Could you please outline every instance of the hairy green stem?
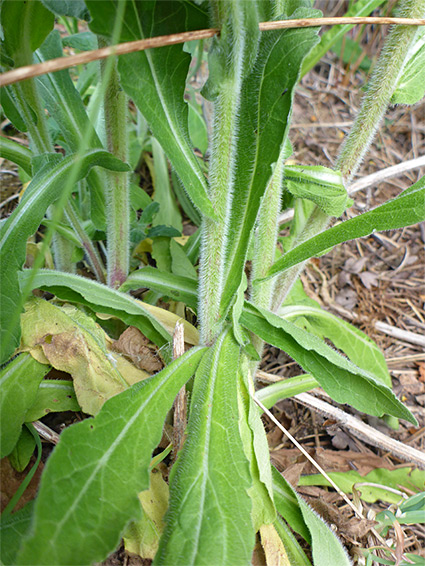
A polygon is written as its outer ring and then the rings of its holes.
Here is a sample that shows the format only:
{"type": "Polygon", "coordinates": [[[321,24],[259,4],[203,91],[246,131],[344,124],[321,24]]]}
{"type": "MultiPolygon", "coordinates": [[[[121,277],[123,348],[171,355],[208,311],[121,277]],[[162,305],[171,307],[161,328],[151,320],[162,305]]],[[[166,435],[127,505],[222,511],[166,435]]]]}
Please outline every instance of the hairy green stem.
{"type": "MultiPolygon", "coordinates": [[[[129,222],[130,200],[129,193],[130,189],[128,173],[107,172],[108,181],[106,190],[107,194],[106,203],[108,260],[107,275],[107,282],[110,287],[117,288],[126,280],[129,270],[129,233],[130,227],[129,222]]],[[[114,155],[123,161],[127,161],[127,96],[121,89],[116,61],[107,79],[107,83],[104,93],[104,101],[105,123],[108,150],[114,155]]],[[[99,37],[99,48],[108,45],[103,38],[99,37]]],[[[101,61],[101,69],[105,77],[106,61],[101,61]]]]}
{"type": "Polygon", "coordinates": [[[220,320],[220,301],[223,289],[227,243],[228,220],[234,187],[236,141],[238,133],[238,114],[240,103],[245,46],[247,33],[244,24],[244,15],[239,2],[229,2],[228,7],[233,29],[233,45],[226,75],[221,85],[221,89],[215,102],[214,115],[213,144],[211,155],[209,185],[209,195],[218,219],[217,221],[205,218],[202,227],[202,245],[200,263],[200,274],[199,305],[201,344],[211,344],[219,333],[224,321],[220,320]]]}
{"type": "MultiPolygon", "coordinates": [[[[418,31],[414,26],[394,26],[389,33],[369,83],[358,114],[354,124],[341,149],[335,168],[340,170],[345,180],[349,182],[357,171],[374,137],[382,119],[389,105],[397,84],[403,72],[408,59],[409,49],[418,31]]],[[[401,17],[418,18],[425,18],[425,0],[402,0],[400,3],[401,17]]]]}
{"type": "MultiPolygon", "coordinates": [[[[346,140],[343,145],[335,168],[341,172],[347,184],[358,169],[375,135],[380,123],[390,103],[398,81],[403,71],[408,58],[409,48],[414,40],[417,30],[411,26],[394,26],[389,33],[369,83],[367,91],[362,101],[361,107],[354,124],[346,140]]],[[[285,271],[278,279],[274,295],[272,307],[274,311],[278,310],[306,264],[301,263],[285,271]]],[[[293,247],[297,246],[326,229],[332,218],[324,214],[316,205],[304,229],[295,241],[293,247]]],[[[403,16],[411,18],[423,18],[425,14],[425,0],[401,0],[400,9],[403,16]]]]}

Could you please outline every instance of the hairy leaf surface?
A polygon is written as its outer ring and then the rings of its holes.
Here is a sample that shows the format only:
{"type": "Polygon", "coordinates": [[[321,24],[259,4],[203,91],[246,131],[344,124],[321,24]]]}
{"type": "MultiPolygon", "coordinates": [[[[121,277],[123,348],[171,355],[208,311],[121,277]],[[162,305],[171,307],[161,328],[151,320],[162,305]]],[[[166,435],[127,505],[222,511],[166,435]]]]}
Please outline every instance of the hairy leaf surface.
{"type": "Polygon", "coordinates": [[[284,478],[276,471],[274,478],[276,484],[282,491],[292,495],[296,500],[303,519],[310,533],[311,539],[313,560],[314,566],[327,566],[334,564],[340,566],[351,566],[352,563],[340,541],[323,519],[319,516],[284,478]]]}
{"type": "Polygon", "coordinates": [[[289,165],[284,168],[285,183],[290,193],[297,198],[307,199],[315,203],[326,215],[338,217],[344,212],[350,202],[344,185],[341,173],[322,166],[307,166],[289,165]]]}
{"type": "Polygon", "coordinates": [[[241,323],[268,343],[280,348],[296,360],[306,372],[311,373],[320,384],[337,402],[350,404],[359,410],[373,415],[380,416],[387,414],[402,418],[416,424],[416,420],[409,410],[398,400],[389,388],[371,374],[356,366],[324,343],[318,338],[306,332],[292,323],[277,316],[266,310],[250,306],[242,312],[241,323]]]}
{"type": "Polygon", "coordinates": [[[60,441],[46,465],[35,506],[32,529],[15,563],[35,566],[49,564],[74,566],[101,561],[118,546],[124,528],[130,520],[140,518],[141,509],[137,494],[149,487],[149,466],[153,450],[160,441],[164,420],[180,388],[193,375],[200,360],[205,353],[205,349],[194,348],[175,361],[155,376],[137,384],[106,402],[97,416],[72,425],[63,432],[60,441]]]}
{"type": "Polygon", "coordinates": [[[226,330],[218,339],[215,345],[202,360],[196,374],[191,404],[191,411],[186,440],[181,454],[172,471],[170,490],[170,509],[166,519],[166,526],[154,564],[173,564],[178,566],[222,564],[243,565],[250,564],[254,541],[254,531],[251,521],[251,502],[248,493],[251,484],[249,465],[244,453],[238,425],[237,376],[239,356],[239,348],[230,331],[226,330]]]}
{"type": "Polygon", "coordinates": [[[384,355],[375,342],[363,332],[354,326],[319,307],[300,305],[282,307],[279,312],[280,316],[303,328],[307,325],[306,330],[312,329],[314,333],[324,338],[330,339],[336,347],[345,353],[353,363],[369,372],[391,388],[391,378],[386,363],[384,355]]]}
{"type": "MultiPolygon", "coordinates": [[[[235,168],[235,185],[228,230],[227,249],[227,271],[224,284],[221,311],[226,312],[240,284],[249,241],[263,195],[272,172],[272,166],[277,160],[289,126],[294,89],[298,80],[301,64],[308,52],[318,41],[318,29],[311,28],[262,33],[258,57],[252,72],[246,79],[242,88],[239,130],[235,168]]],[[[295,12],[291,17],[311,17],[317,15],[317,11],[302,9],[295,12]]]]}

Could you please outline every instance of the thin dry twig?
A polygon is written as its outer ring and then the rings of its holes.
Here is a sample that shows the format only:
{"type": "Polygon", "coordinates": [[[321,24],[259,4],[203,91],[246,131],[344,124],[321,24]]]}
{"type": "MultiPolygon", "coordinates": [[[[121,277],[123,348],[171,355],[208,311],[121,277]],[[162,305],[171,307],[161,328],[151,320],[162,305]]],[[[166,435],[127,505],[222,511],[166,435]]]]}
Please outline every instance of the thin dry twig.
{"type": "Polygon", "coordinates": [[[36,421],[32,423],[32,424],[40,436],[49,442],[50,442],[56,445],[59,441],[60,440],[60,436],[54,431],[48,427],[43,423],[40,421],[36,421]]]}
{"type": "Polygon", "coordinates": [[[425,348],[425,336],[398,328],[390,325],[381,321],[377,321],[374,325],[377,330],[382,332],[394,338],[414,344],[425,348]]]}
{"type": "Polygon", "coordinates": [[[337,422],[342,426],[348,429],[352,435],[360,439],[366,443],[377,447],[396,456],[404,461],[409,462],[425,470],[425,455],[421,452],[403,443],[393,439],[342,410],[330,404],[307,393],[301,393],[293,397],[294,400],[337,422]]]}
{"type": "MultiPolygon", "coordinates": [[[[358,508],[336,484],[323,469],[297,441],[263,404],[251,393],[251,397],[254,401],[267,415],[274,423],[289,439],[312,464],[329,483],[353,511],[359,519],[364,520],[365,518],[362,512],[362,507],[358,508]]],[[[389,552],[394,556],[394,552],[387,543],[373,527],[369,530],[389,552]]]]}
{"type": "MultiPolygon", "coordinates": [[[[24,80],[48,73],[66,69],[78,65],[88,63],[92,61],[104,59],[110,56],[127,54],[153,48],[183,43],[196,40],[209,38],[220,33],[219,29],[212,28],[208,29],[186,32],[128,42],[67,57],[62,57],[43,62],[43,63],[25,66],[0,74],[0,86],[6,86],[24,80]]],[[[259,24],[260,31],[268,31],[280,29],[311,27],[316,27],[324,25],[357,25],[361,24],[388,25],[394,24],[399,25],[420,26],[425,25],[425,19],[374,17],[327,17],[321,18],[299,19],[268,22],[263,22],[259,24]]]]}
{"type": "Polygon", "coordinates": [[[360,519],[364,519],[363,515],[340,488],[335,483],[322,468],[298,442],[289,432],[259,400],[255,396],[251,394],[251,396],[254,401],[274,423],[289,439],[296,447],[311,463],[323,476],[351,508],[360,519]]]}

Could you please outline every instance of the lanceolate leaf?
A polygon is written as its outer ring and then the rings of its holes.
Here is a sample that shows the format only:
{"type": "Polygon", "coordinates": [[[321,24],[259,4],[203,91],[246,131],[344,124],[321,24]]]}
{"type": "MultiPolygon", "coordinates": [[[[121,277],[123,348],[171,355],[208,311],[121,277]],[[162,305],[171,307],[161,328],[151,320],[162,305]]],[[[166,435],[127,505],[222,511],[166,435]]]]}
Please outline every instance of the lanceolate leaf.
{"type": "Polygon", "coordinates": [[[130,520],[140,518],[140,505],[137,494],[149,487],[149,466],[153,450],[160,441],[163,423],[176,395],[185,382],[193,375],[206,349],[194,348],[175,361],[158,374],[136,385],[106,402],[102,409],[94,419],[87,419],[66,429],[61,435],[61,440],[47,463],[36,502],[31,532],[18,556],[16,564],[39,565],[50,564],[70,566],[100,562],[117,547],[124,529],[130,520]]]}
{"type": "Polygon", "coordinates": [[[296,491],[276,470],[273,476],[278,490],[288,494],[292,494],[296,501],[298,507],[306,526],[308,527],[311,536],[312,552],[314,566],[327,566],[334,564],[340,566],[351,566],[351,562],[344,548],[339,540],[322,518],[316,513],[296,491]]]}
{"type": "MultiPolygon", "coordinates": [[[[208,198],[205,178],[194,154],[189,140],[188,123],[188,109],[184,99],[185,84],[191,58],[183,49],[182,45],[163,47],[123,56],[119,59],[119,70],[123,87],[145,117],[155,137],[163,147],[173,166],[182,180],[185,189],[196,206],[207,216],[214,217],[215,213],[208,198]]],[[[208,27],[208,19],[203,11],[189,2],[173,1],[161,1],[145,2],[138,0],[127,3],[120,41],[129,41],[204,28],[208,27]]],[[[94,0],[87,0],[86,4],[89,8],[93,19],[89,26],[93,32],[110,37],[114,24],[117,2],[112,0],[101,2],[94,0]]]]}
{"type": "Polygon", "coordinates": [[[311,373],[320,384],[337,402],[350,404],[359,410],[373,415],[380,416],[387,414],[402,418],[415,424],[416,419],[404,405],[398,400],[390,389],[367,372],[356,366],[328,346],[318,338],[308,333],[289,322],[265,310],[250,306],[244,309],[241,318],[241,323],[268,343],[280,348],[296,360],[305,371],[311,373]]]}
{"type": "Polygon", "coordinates": [[[20,355],[2,369],[0,376],[1,440],[0,445],[2,458],[10,453],[18,440],[22,428],[22,424],[26,421],[26,416],[27,410],[33,405],[41,381],[46,373],[50,370],[49,366],[41,364],[35,360],[28,354],[25,353],[20,355]]]}
{"type": "Polygon", "coordinates": [[[387,368],[384,355],[375,342],[364,333],[354,326],[319,307],[303,305],[295,305],[280,308],[279,314],[281,317],[291,321],[302,328],[305,322],[310,325],[314,332],[323,337],[331,340],[335,346],[346,354],[352,362],[370,373],[387,385],[391,388],[391,378],[387,368]]]}
{"type": "Polygon", "coordinates": [[[251,503],[248,493],[251,484],[249,465],[244,453],[238,425],[237,376],[239,356],[239,348],[230,331],[226,330],[217,340],[216,344],[202,360],[195,377],[188,432],[183,451],[173,469],[170,484],[170,508],[166,521],[166,526],[154,564],[184,566],[203,564],[207,565],[250,565],[254,542],[254,531],[251,521],[251,503]]]}
{"type": "MultiPolygon", "coordinates": [[[[72,151],[76,151],[81,143],[82,138],[89,127],[91,134],[89,143],[90,147],[102,148],[102,144],[89,120],[82,100],[67,70],[43,75],[37,79],[39,86],[39,91],[49,113],[55,120],[62,133],[67,144],[72,151]]],[[[63,56],[61,37],[58,31],[54,29],[34,55],[35,62],[41,63],[54,58],[58,58],[63,56]]]]}
{"type": "Polygon", "coordinates": [[[26,190],[20,203],[0,229],[0,243],[2,268],[1,273],[1,285],[3,296],[1,315],[1,361],[5,361],[19,343],[19,331],[16,305],[19,294],[18,272],[21,268],[25,259],[25,248],[27,238],[37,230],[48,208],[60,195],[64,185],[71,171],[75,171],[74,166],[79,167],[76,176],[76,182],[85,177],[90,169],[95,166],[101,166],[112,170],[127,171],[128,166],[105,151],[99,150],[92,150],[81,156],[74,154],[64,159],[53,167],[47,163],[37,174],[26,190]]]}
{"type": "Polygon", "coordinates": [[[275,502],[278,513],[290,524],[292,529],[299,534],[309,543],[311,543],[311,537],[302,515],[297,499],[291,488],[289,487],[288,483],[278,471],[275,467],[272,467],[273,489],[275,502]]]}
{"type": "Polygon", "coordinates": [[[136,326],[142,333],[159,346],[163,345],[171,340],[171,335],[164,327],[143,305],[140,301],[136,301],[130,296],[101,284],[95,281],[72,274],[59,272],[51,270],[41,270],[34,276],[31,270],[24,270],[20,275],[20,281],[23,288],[27,285],[28,280],[32,280],[30,287],[47,289],[61,299],[75,302],[89,306],[93,311],[112,315],[118,317],[129,325],[136,326]]]}
{"type": "Polygon", "coordinates": [[[376,231],[395,229],[415,224],[425,220],[425,177],[422,177],[419,181],[404,191],[396,198],[366,213],[357,216],[323,232],[294,248],[281,257],[271,268],[268,273],[268,278],[310,258],[321,254],[336,245],[352,239],[366,236],[376,231]]]}
{"type": "MultiPolygon", "coordinates": [[[[237,147],[237,161],[235,165],[235,185],[228,234],[228,267],[223,287],[222,312],[226,312],[239,286],[251,233],[268,180],[272,172],[272,164],[276,162],[288,128],[294,89],[297,82],[302,61],[309,51],[318,41],[318,28],[311,28],[262,33],[258,57],[252,72],[245,80],[242,91],[239,132],[237,147]]],[[[301,9],[296,12],[296,17],[310,17],[317,15],[317,11],[301,9]]]]}

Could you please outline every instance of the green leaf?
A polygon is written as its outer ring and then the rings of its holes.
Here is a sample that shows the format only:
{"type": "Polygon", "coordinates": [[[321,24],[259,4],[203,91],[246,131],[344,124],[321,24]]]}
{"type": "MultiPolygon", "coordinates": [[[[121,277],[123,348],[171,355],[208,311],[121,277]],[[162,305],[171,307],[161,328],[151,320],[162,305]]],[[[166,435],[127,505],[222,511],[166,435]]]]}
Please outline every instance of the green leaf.
{"type": "Polygon", "coordinates": [[[3,86],[5,87],[0,88],[0,102],[2,110],[5,115],[16,129],[21,132],[27,132],[27,126],[18,108],[17,107],[12,88],[7,86],[3,86]]]}
{"type": "Polygon", "coordinates": [[[23,538],[30,529],[34,503],[35,502],[31,501],[21,509],[13,514],[6,517],[1,516],[0,523],[0,538],[2,542],[0,546],[0,553],[1,561],[4,566],[16,566],[16,556],[21,544],[23,538]]]}
{"type": "Polygon", "coordinates": [[[26,426],[24,426],[21,431],[21,433],[17,443],[12,451],[8,456],[10,462],[14,469],[19,472],[23,472],[29,463],[32,455],[33,455],[36,446],[36,442],[33,436],[26,426]]]}
{"type": "Polygon", "coordinates": [[[28,58],[30,52],[35,51],[43,42],[46,37],[53,28],[54,22],[54,17],[52,13],[44,7],[42,3],[38,0],[31,0],[31,2],[24,0],[4,0],[2,3],[1,16],[1,23],[3,28],[4,40],[4,47],[8,55],[15,60],[15,65],[20,67],[24,60],[28,58]]]}
{"type": "Polygon", "coordinates": [[[412,46],[407,55],[408,60],[401,76],[391,100],[391,104],[414,104],[421,100],[425,94],[425,28],[419,27],[416,33],[416,41],[412,46]]]}
{"type": "Polygon", "coordinates": [[[129,521],[140,518],[141,509],[137,494],[149,487],[149,467],[153,450],[160,441],[164,420],[179,390],[193,374],[206,349],[194,348],[173,362],[159,373],[107,401],[97,416],[72,425],[62,432],[60,441],[46,465],[35,506],[32,528],[17,558],[16,564],[38,565],[49,564],[74,566],[101,561],[118,546],[124,529],[129,521]]]}
{"type": "Polygon", "coordinates": [[[273,491],[275,504],[278,512],[291,527],[294,531],[300,535],[309,543],[311,543],[311,536],[301,512],[299,503],[288,482],[277,470],[274,466],[272,467],[273,491]]]}
{"type": "Polygon", "coordinates": [[[197,274],[196,270],[188,258],[182,246],[173,239],[170,239],[171,267],[171,271],[176,275],[186,277],[197,281],[197,274]]]}
{"type": "Polygon", "coordinates": [[[294,323],[301,328],[308,330],[312,329],[314,333],[322,338],[326,338],[332,341],[335,346],[346,354],[351,361],[359,367],[364,369],[373,375],[380,381],[390,387],[392,386],[391,376],[388,371],[384,355],[375,342],[364,333],[351,324],[339,318],[317,306],[296,305],[292,306],[283,306],[279,311],[279,316],[294,323]],[[306,320],[310,328],[305,328],[306,320]]]}
{"type": "Polygon", "coordinates": [[[349,204],[350,200],[345,189],[341,173],[325,167],[319,166],[310,166],[288,165],[284,168],[285,183],[290,193],[297,198],[307,199],[315,203],[326,215],[338,217],[343,213],[349,204]]]}
{"type": "Polygon", "coordinates": [[[289,558],[289,562],[291,566],[311,566],[310,562],[307,558],[305,554],[297,540],[286,523],[278,518],[274,523],[275,528],[279,535],[284,545],[286,551],[289,558]]]}
{"type": "Polygon", "coordinates": [[[0,452],[1,458],[8,455],[13,449],[18,440],[21,433],[23,423],[25,422],[27,410],[31,407],[36,397],[37,391],[41,381],[50,368],[36,361],[28,354],[21,354],[14,359],[0,371],[0,408],[1,424],[0,431],[1,435],[0,452]]]}
{"type": "MultiPolygon", "coordinates": [[[[355,26],[352,25],[339,25],[333,27],[324,33],[321,37],[320,43],[314,47],[306,58],[303,63],[301,76],[303,76],[316,65],[329,49],[351,29],[355,26]]],[[[353,17],[368,16],[386,0],[356,0],[345,14],[346,17],[353,17]]]]}
{"type": "Polygon", "coordinates": [[[313,562],[314,566],[329,566],[329,564],[334,564],[340,566],[351,566],[351,562],[346,551],[340,541],[331,529],[326,523],[287,482],[288,486],[296,498],[305,522],[311,534],[313,562]]]}
{"type": "Polygon", "coordinates": [[[36,175],[26,190],[18,206],[0,229],[0,243],[2,268],[0,281],[3,294],[3,301],[1,315],[1,362],[5,361],[19,344],[18,310],[17,301],[19,294],[18,272],[21,268],[25,260],[25,251],[26,241],[39,227],[49,205],[57,200],[71,172],[76,175],[75,182],[84,178],[92,167],[99,166],[118,171],[128,171],[128,166],[104,150],[91,150],[82,156],[75,154],[65,158],[53,167],[47,163],[36,175]]]}
{"type": "Polygon", "coordinates": [[[216,343],[201,361],[195,377],[187,435],[181,454],[173,468],[170,480],[170,508],[166,518],[166,526],[154,564],[172,564],[178,566],[222,564],[249,565],[255,540],[251,517],[251,504],[248,492],[251,482],[248,462],[245,456],[239,430],[237,391],[239,348],[229,329],[219,336],[216,343]]]}
{"type": "Polygon", "coordinates": [[[120,291],[124,292],[145,287],[152,289],[176,301],[184,302],[188,306],[195,310],[197,309],[197,283],[194,279],[160,271],[161,270],[148,266],[133,272],[127,279],[120,288],[120,291]]]}
{"type": "Polygon", "coordinates": [[[89,306],[93,311],[112,315],[118,317],[128,325],[136,326],[143,334],[159,346],[163,345],[171,340],[171,336],[161,323],[149,312],[141,302],[134,299],[130,296],[103,285],[95,281],[72,274],[48,270],[40,270],[35,274],[30,270],[25,270],[20,275],[21,286],[23,287],[31,280],[31,288],[42,288],[47,289],[61,299],[72,301],[89,306]]]}
{"type": "Polygon", "coordinates": [[[247,358],[243,357],[239,373],[240,385],[238,393],[239,409],[239,422],[240,432],[246,456],[250,464],[250,472],[252,480],[252,484],[248,492],[252,501],[252,509],[251,513],[254,530],[258,531],[262,525],[272,523],[276,517],[273,495],[272,476],[268,444],[263,424],[257,406],[251,398],[248,392],[249,387],[253,388],[247,358]]]}
{"type": "Polygon", "coordinates": [[[84,20],[89,21],[90,15],[88,10],[85,4],[84,0],[41,0],[45,7],[55,14],[61,16],[75,17],[75,18],[84,20]]]}
{"type": "MultiPolygon", "coordinates": [[[[148,50],[120,57],[118,66],[121,78],[122,87],[132,99],[149,124],[151,131],[163,148],[182,181],[185,189],[196,206],[207,216],[215,218],[215,213],[208,197],[206,180],[194,154],[189,140],[188,121],[188,109],[184,97],[185,84],[191,59],[190,55],[184,52],[182,45],[176,45],[148,50]]],[[[193,30],[207,28],[208,20],[200,8],[188,2],[155,0],[151,2],[136,1],[127,3],[120,41],[123,42],[193,30]]],[[[94,32],[111,38],[115,19],[117,3],[112,0],[100,2],[96,0],[86,0],[93,19],[89,27],[94,32]]]]}
{"type": "Polygon", "coordinates": [[[312,257],[317,256],[334,246],[350,240],[366,236],[376,231],[395,229],[415,224],[425,220],[425,177],[422,177],[419,181],[404,191],[397,197],[370,211],[343,222],[323,232],[292,249],[279,259],[269,270],[268,278],[312,257]]]}
{"type": "Polygon", "coordinates": [[[16,164],[20,167],[30,176],[32,175],[32,168],[31,164],[32,154],[30,150],[26,147],[5,136],[0,136],[0,156],[9,160],[16,164]]]}
{"type": "Polygon", "coordinates": [[[328,346],[317,337],[299,328],[295,325],[263,309],[256,308],[251,305],[242,312],[241,323],[268,343],[283,350],[297,361],[303,369],[314,377],[333,399],[340,403],[347,403],[361,411],[378,416],[387,414],[402,418],[415,424],[416,419],[404,405],[398,400],[390,389],[368,372],[358,367],[328,346]]]}
{"type": "MultiPolygon", "coordinates": [[[[299,29],[262,33],[259,49],[259,53],[252,72],[245,80],[242,89],[239,130],[237,139],[234,189],[229,226],[227,235],[228,251],[226,262],[228,266],[223,287],[221,312],[225,313],[230,305],[234,295],[239,287],[251,234],[268,180],[272,173],[272,165],[277,161],[281,145],[284,141],[288,131],[294,90],[298,81],[301,64],[308,52],[318,41],[318,28],[299,29]]],[[[301,9],[296,12],[297,17],[312,17],[317,15],[317,10],[301,9]]]]}
{"type": "Polygon", "coordinates": [[[74,387],[72,381],[60,380],[50,380],[46,379],[41,382],[35,398],[34,402],[28,410],[25,418],[28,423],[39,419],[50,413],[55,412],[73,411],[77,412],[82,410],[76,399],[74,387]]]}
{"type": "Polygon", "coordinates": [[[151,139],[153,159],[153,166],[151,170],[154,192],[153,200],[160,204],[160,209],[153,222],[153,226],[162,225],[172,226],[180,232],[182,231],[182,218],[174,195],[171,186],[167,160],[164,151],[156,139],[151,139]]]}
{"type": "MultiPolygon", "coordinates": [[[[404,467],[398,469],[390,470],[382,468],[375,469],[363,476],[356,471],[352,470],[345,472],[330,472],[329,476],[343,492],[348,494],[353,492],[354,486],[360,494],[361,499],[369,503],[373,503],[380,500],[393,504],[399,503],[401,497],[399,493],[395,493],[393,490],[399,491],[401,486],[405,487],[409,490],[423,490],[425,479],[425,472],[422,470],[414,469],[410,467],[404,467]]],[[[299,485],[309,486],[313,485],[320,486],[329,486],[328,481],[320,474],[300,476],[299,485]]]]}

